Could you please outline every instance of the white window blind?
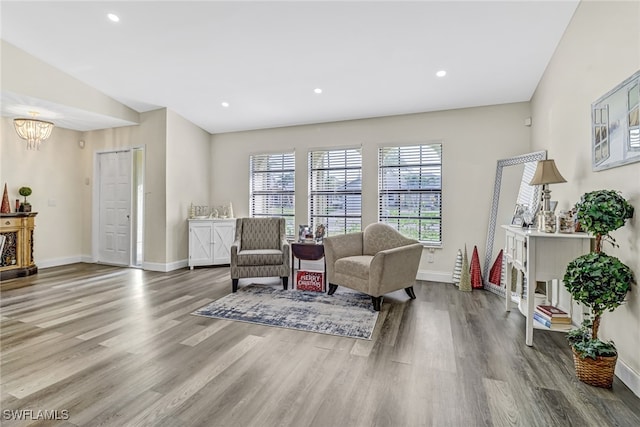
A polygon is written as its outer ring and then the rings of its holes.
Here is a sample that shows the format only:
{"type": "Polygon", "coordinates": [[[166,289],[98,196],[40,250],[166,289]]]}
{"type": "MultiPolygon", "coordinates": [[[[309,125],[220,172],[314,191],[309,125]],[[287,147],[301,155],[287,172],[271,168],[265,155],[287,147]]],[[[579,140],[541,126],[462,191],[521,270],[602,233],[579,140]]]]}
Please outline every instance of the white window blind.
{"type": "Polygon", "coordinates": [[[442,144],[428,144],[424,145],[383,147],[379,148],[379,220],[392,226],[407,237],[415,239],[428,245],[438,246],[442,245],[442,187],[441,183],[442,163],[442,144]]]}
{"type": "Polygon", "coordinates": [[[326,236],[361,231],[362,170],[362,157],[360,149],[340,149],[334,150],[313,151],[309,153],[309,212],[309,221],[313,231],[318,224],[326,225],[326,236]]]}
{"type": "Polygon", "coordinates": [[[287,238],[294,238],[295,192],[295,153],[279,153],[275,154],[260,154],[250,156],[250,217],[284,217],[286,221],[287,238]]]}

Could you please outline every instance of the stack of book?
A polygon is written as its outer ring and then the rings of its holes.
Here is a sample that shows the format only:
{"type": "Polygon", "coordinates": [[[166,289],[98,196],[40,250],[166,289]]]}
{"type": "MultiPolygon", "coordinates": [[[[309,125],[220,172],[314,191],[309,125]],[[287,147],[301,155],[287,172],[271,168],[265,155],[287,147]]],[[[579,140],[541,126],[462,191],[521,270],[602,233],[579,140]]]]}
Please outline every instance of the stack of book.
{"type": "Polygon", "coordinates": [[[571,318],[568,313],[552,305],[537,305],[534,312],[534,320],[549,328],[555,327],[566,328],[571,328],[571,318]]]}

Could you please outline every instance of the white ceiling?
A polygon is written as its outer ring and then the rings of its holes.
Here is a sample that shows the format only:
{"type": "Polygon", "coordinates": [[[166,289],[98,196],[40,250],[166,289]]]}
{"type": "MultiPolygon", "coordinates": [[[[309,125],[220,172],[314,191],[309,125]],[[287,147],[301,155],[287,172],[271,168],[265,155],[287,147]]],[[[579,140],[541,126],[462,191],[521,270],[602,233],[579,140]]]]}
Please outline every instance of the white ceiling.
{"type": "MultiPolygon", "coordinates": [[[[262,2],[174,1],[49,2],[1,1],[1,38],[8,42],[92,86],[140,113],[165,106],[211,133],[215,133],[529,101],[579,1],[430,1],[342,2],[334,1],[262,2]],[[120,16],[119,24],[107,20],[107,12],[120,16]],[[442,79],[434,75],[441,68],[449,73],[442,79]],[[314,93],[315,87],[324,90],[320,95],[314,93]]],[[[2,92],[2,115],[14,117],[20,103],[36,102],[55,117],[39,116],[65,128],[84,130],[116,126],[111,119],[14,94],[2,92]]]]}

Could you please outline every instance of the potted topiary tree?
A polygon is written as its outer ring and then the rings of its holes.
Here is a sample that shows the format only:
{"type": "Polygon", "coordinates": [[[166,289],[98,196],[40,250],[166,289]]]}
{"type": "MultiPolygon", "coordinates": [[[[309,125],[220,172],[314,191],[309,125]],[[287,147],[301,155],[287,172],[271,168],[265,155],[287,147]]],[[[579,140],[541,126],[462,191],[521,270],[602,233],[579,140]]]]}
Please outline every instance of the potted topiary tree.
{"type": "Polygon", "coordinates": [[[27,196],[29,196],[33,193],[30,187],[23,186],[25,187],[20,187],[18,191],[20,195],[24,197],[24,201],[20,206],[19,211],[24,212],[31,212],[31,204],[27,202],[27,196]]]}
{"type": "Polygon", "coordinates": [[[610,190],[598,190],[583,195],[580,202],[576,204],[577,218],[583,230],[595,236],[595,251],[579,257],[568,264],[563,280],[566,288],[575,300],[587,306],[591,311],[580,328],[568,332],[568,339],[571,344],[576,373],[580,380],[590,385],[608,388],[612,386],[617,353],[614,343],[601,341],[598,336],[601,317],[605,311],[612,311],[623,302],[634,281],[632,270],[616,257],[605,254],[602,250],[603,242],[608,241],[613,245],[618,246],[610,233],[624,225],[626,220],[633,216],[634,209],[618,192],[610,190]]]}

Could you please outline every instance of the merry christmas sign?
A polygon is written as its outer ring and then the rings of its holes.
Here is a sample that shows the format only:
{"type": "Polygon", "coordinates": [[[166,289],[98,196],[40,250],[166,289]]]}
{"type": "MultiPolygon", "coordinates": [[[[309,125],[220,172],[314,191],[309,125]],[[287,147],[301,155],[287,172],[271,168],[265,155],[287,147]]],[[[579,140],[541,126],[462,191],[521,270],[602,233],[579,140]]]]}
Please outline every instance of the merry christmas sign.
{"type": "Polygon", "coordinates": [[[320,292],[324,292],[324,273],[319,271],[301,271],[303,270],[297,272],[296,281],[296,288],[299,290],[311,291],[320,292]]]}

